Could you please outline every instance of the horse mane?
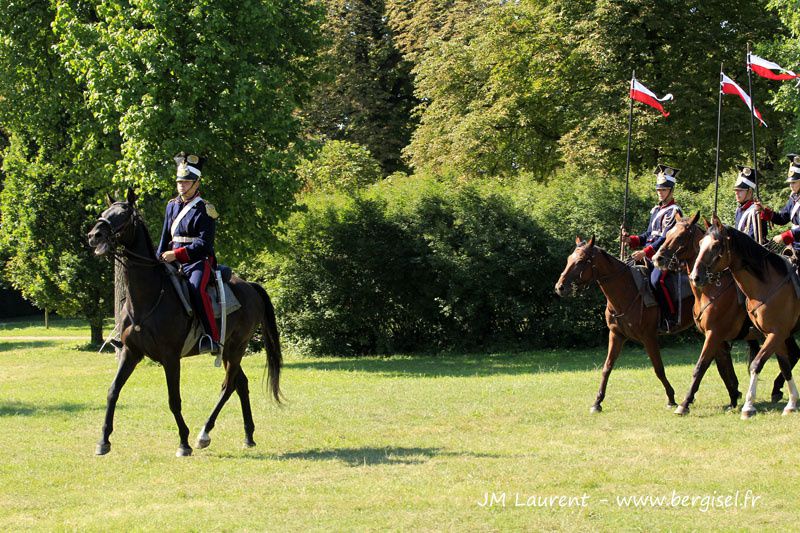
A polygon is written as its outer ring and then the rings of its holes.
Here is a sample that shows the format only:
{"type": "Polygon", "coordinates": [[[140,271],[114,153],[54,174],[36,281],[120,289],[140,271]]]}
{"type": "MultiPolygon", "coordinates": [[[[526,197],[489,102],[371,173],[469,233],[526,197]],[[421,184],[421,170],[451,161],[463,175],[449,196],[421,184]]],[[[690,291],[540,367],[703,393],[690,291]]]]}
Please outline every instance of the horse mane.
{"type": "MultiPolygon", "coordinates": [[[[766,275],[765,271],[767,267],[771,266],[783,275],[788,273],[786,262],[781,257],[762,246],[746,234],[730,226],[725,226],[725,231],[730,238],[730,245],[732,253],[736,254],[741,260],[744,268],[756,276],[760,281],[765,281],[766,275]]],[[[715,226],[711,226],[710,233],[716,238],[721,240],[723,237],[721,231],[715,226]]]]}

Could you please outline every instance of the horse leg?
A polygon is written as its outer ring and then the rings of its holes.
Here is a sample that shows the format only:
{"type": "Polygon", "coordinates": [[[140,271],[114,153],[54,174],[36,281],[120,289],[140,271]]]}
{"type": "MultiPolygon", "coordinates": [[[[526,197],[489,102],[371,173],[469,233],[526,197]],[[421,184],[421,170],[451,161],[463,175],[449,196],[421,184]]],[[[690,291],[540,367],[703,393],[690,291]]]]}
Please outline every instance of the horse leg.
{"type": "Polygon", "coordinates": [[[598,413],[602,411],[601,404],[605,397],[606,389],[610,374],[617,359],[626,340],[624,336],[610,329],[609,332],[607,357],[603,367],[600,387],[594,404],[590,409],[590,413],[598,413]]]}
{"type": "Polygon", "coordinates": [[[254,423],[251,408],[249,394],[248,379],[243,370],[240,370],[236,383],[236,390],[239,397],[242,410],[245,434],[245,447],[254,447],[256,444],[253,439],[254,429],[254,423]]]}
{"type": "Polygon", "coordinates": [[[175,455],[179,457],[192,455],[192,449],[188,442],[189,429],[184,420],[181,410],[180,383],[180,359],[163,361],[163,366],[166,378],[169,398],[169,406],[172,413],[178,426],[180,441],[180,445],[175,455]]]}
{"type": "Polygon", "coordinates": [[[731,354],[731,344],[725,340],[722,344],[722,350],[715,360],[716,365],[718,372],[724,383],[728,391],[730,403],[727,409],[735,409],[739,399],[742,396],[738,389],[739,383],[735,371],[731,354]]]}
{"type": "Polygon", "coordinates": [[[239,363],[234,364],[226,360],[225,365],[226,374],[221,387],[220,396],[217,403],[202,429],[198,435],[196,446],[201,449],[209,446],[211,439],[209,432],[214,428],[216,420],[223,407],[230,397],[235,389],[235,381],[240,370],[239,363]]]}
{"type": "MultiPolygon", "coordinates": [[[[786,340],[786,344],[790,367],[793,369],[800,357],[800,350],[793,336],[789,336],[786,340]]],[[[776,377],[774,381],[771,397],[772,402],[775,403],[780,402],[783,396],[782,392],[782,388],[785,382],[783,374],[781,371],[776,377]]]]}
{"type": "Polygon", "coordinates": [[[750,418],[756,414],[756,410],[754,406],[756,395],[758,375],[762,369],[769,356],[774,353],[779,344],[784,342],[778,339],[777,335],[773,333],[769,333],[756,356],[750,366],[750,383],[741,414],[741,419],[746,419],[750,418]]]}
{"type": "Polygon", "coordinates": [[[109,439],[110,435],[113,431],[113,421],[116,405],[122,388],[134,370],[141,358],[133,354],[128,347],[124,346],[120,353],[120,359],[117,373],[108,391],[107,398],[107,406],[105,418],[102,430],[102,436],[96,447],[95,455],[104,455],[110,452],[111,447],[109,439]]]}
{"type": "Polygon", "coordinates": [[[798,393],[797,388],[793,380],[792,373],[792,365],[788,356],[785,343],[784,346],[780,348],[776,351],[776,356],[778,360],[781,372],[787,383],[790,395],[789,401],[783,410],[783,416],[797,411],[798,393]]]}
{"type": "Polygon", "coordinates": [[[717,359],[721,355],[722,347],[716,335],[711,331],[707,331],[704,344],[697,362],[692,374],[692,381],[688,392],[684,400],[676,409],[674,413],[680,415],[684,415],[689,413],[689,405],[694,402],[695,395],[699,388],[700,383],[712,360],[716,354],[717,359]]]}
{"type": "Polygon", "coordinates": [[[656,375],[664,387],[668,400],[668,407],[676,407],[677,405],[674,398],[674,390],[666,376],[657,340],[654,333],[653,335],[643,340],[644,346],[653,366],[656,375]]]}

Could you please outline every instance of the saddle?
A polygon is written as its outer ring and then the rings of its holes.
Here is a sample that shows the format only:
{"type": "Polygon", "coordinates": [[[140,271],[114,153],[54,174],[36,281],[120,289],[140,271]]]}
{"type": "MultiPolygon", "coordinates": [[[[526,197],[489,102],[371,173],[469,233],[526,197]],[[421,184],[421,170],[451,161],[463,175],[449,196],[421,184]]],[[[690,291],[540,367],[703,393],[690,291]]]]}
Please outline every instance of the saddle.
{"type": "MultiPolygon", "coordinates": [[[[169,263],[163,263],[170,277],[174,289],[179,298],[188,317],[192,318],[192,325],[181,352],[181,356],[187,355],[197,344],[204,331],[199,319],[195,315],[190,303],[188,281],[175,266],[169,263]]],[[[224,311],[226,316],[241,308],[241,304],[236,297],[229,285],[232,274],[231,268],[221,264],[214,270],[212,278],[206,289],[212,303],[214,317],[218,319],[222,317],[222,307],[217,288],[216,277],[219,272],[223,283],[224,291],[224,311]]]]}
{"type": "Polygon", "coordinates": [[[649,282],[649,273],[647,267],[643,265],[631,265],[630,269],[637,288],[642,297],[645,307],[653,307],[658,305],[649,282]]]}

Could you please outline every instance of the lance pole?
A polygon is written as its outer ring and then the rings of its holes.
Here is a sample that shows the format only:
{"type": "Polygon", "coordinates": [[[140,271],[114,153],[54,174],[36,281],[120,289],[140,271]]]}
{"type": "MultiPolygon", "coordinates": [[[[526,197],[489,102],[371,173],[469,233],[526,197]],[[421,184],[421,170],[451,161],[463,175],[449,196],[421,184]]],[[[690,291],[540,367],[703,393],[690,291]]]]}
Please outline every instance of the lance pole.
{"type": "Polygon", "coordinates": [[[714,207],[712,216],[717,217],[718,194],[719,184],[719,175],[720,133],[721,117],[722,95],[722,89],[723,63],[721,63],[720,72],[720,78],[718,90],[718,114],[717,123],[716,146],[715,180],[714,207]]]}
{"type": "MultiPolygon", "coordinates": [[[[629,110],[628,131],[626,157],[625,184],[625,189],[623,209],[623,218],[620,230],[620,259],[624,261],[625,245],[623,238],[623,234],[626,229],[627,219],[627,208],[629,192],[629,181],[630,159],[632,128],[633,104],[633,98],[629,91],[629,110]]],[[[635,70],[633,70],[630,86],[630,90],[633,90],[633,86],[635,78],[635,70]]]]}
{"type": "MultiPolygon", "coordinates": [[[[747,65],[748,89],[750,98],[751,108],[750,118],[751,126],[752,152],[752,158],[753,178],[755,186],[755,201],[760,200],[759,195],[759,186],[756,149],[755,126],[755,100],[752,88],[750,60],[750,44],[748,41],[747,46],[747,57],[746,55],[747,65]]],[[[763,244],[762,226],[759,222],[756,226],[757,238],[759,244],[763,244]]]]}

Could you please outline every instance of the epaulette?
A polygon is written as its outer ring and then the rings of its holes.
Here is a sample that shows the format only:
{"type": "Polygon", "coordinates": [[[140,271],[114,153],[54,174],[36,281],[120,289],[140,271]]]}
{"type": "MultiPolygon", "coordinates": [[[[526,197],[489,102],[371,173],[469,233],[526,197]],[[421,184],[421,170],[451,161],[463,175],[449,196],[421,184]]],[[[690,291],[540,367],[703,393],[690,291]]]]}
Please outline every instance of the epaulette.
{"type": "Polygon", "coordinates": [[[209,202],[204,200],[206,211],[209,216],[214,219],[217,219],[219,215],[217,211],[213,205],[209,202]]]}

